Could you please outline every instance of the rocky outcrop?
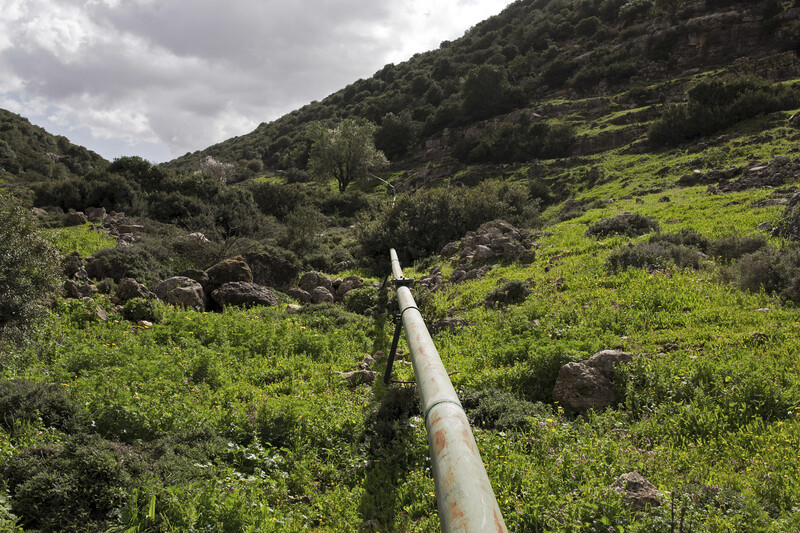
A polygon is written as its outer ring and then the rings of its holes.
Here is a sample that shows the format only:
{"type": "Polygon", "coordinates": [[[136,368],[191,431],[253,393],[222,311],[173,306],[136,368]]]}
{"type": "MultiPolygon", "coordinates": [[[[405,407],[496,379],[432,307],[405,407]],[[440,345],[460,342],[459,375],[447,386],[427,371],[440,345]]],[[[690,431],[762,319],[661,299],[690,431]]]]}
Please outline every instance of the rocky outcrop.
{"type": "Polygon", "coordinates": [[[765,164],[759,164],[723,169],[717,168],[704,172],[697,170],[683,176],[677,181],[680,186],[709,185],[715,187],[715,191],[726,193],[731,192],[738,192],[755,188],[778,187],[795,180],[800,171],[800,161],[791,159],[785,156],[780,156],[765,164]]]}
{"type": "Polygon", "coordinates": [[[316,304],[325,303],[334,303],[335,300],[332,292],[323,286],[317,286],[310,291],[311,299],[312,303],[316,304]]]}
{"type": "Polygon", "coordinates": [[[117,286],[116,295],[120,302],[124,302],[136,298],[150,299],[154,297],[153,293],[144,285],[131,278],[122,278],[117,286]]]}
{"type": "Polygon", "coordinates": [[[357,276],[349,276],[337,283],[335,281],[333,284],[335,288],[335,293],[334,297],[337,302],[343,302],[348,293],[352,290],[364,287],[363,279],[357,276]]]}
{"type": "Polygon", "coordinates": [[[795,193],[791,198],[787,205],[778,227],[778,233],[785,237],[796,241],[800,241],[800,193],[795,193]]]}
{"type": "Polygon", "coordinates": [[[76,251],[63,257],[61,265],[63,274],[69,279],[75,279],[84,280],[88,279],[88,275],[84,267],[84,262],[79,252],[76,251]]]}
{"type": "Polygon", "coordinates": [[[64,282],[63,289],[67,298],[79,299],[91,296],[98,292],[96,286],[92,284],[78,283],[71,279],[64,282]]]}
{"type": "Polygon", "coordinates": [[[163,281],[155,287],[155,294],[162,300],[169,304],[186,308],[205,309],[206,305],[206,296],[202,286],[196,281],[190,278],[182,276],[176,276],[163,281]]]}
{"type": "Polygon", "coordinates": [[[642,476],[636,471],[621,475],[610,487],[622,496],[626,506],[635,511],[646,509],[648,507],[657,507],[663,504],[663,495],[651,482],[642,476]]]}
{"type": "Polygon", "coordinates": [[[219,305],[223,307],[230,306],[241,306],[246,307],[259,306],[275,306],[279,305],[279,301],[276,295],[268,289],[260,285],[251,282],[237,281],[233,281],[225,284],[211,293],[211,298],[219,305]]]}
{"type": "Polygon", "coordinates": [[[84,210],[86,217],[91,220],[103,221],[107,214],[105,207],[89,207],[84,210]]]}
{"type": "Polygon", "coordinates": [[[252,271],[243,257],[239,256],[224,260],[209,268],[206,272],[209,278],[207,290],[211,293],[226,284],[234,282],[238,282],[253,283],[253,277],[252,271]]]}
{"type": "Polygon", "coordinates": [[[84,224],[89,221],[86,216],[83,212],[79,212],[71,211],[65,215],[64,220],[64,225],[67,227],[72,226],[76,226],[84,224]]]}
{"type": "Polygon", "coordinates": [[[282,292],[298,287],[299,270],[294,264],[281,258],[275,257],[265,253],[246,253],[243,257],[250,269],[253,277],[252,281],[257,284],[273,288],[282,292]]]}
{"type": "Polygon", "coordinates": [[[446,245],[439,254],[443,257],[450,258],[453,263],[457,265],[454,272],[451,276],[450,281],[456,282],[483,277],[490,269],[485,263],[503,261],[516,261],[529,262],[535,260],[534,244],[531,239],[528,231],[519,229],[501,220],[496,220],[480,226],[478,230],[469,232],[459,241],[452,242],[446,245]]]}
{"type": "Polygon", "coordinates": [[[617,364],[630,361],[634,355],[618,350],[606,350],[597,353],[587,360],[580,362],[572,362],[563,366],[559,372],[553,392],[553,399],[561,405],[577,413],[582,413],[590,409],[600,410],[615,405],[617,401],[613,379],[614,375],[614,368],[617,364]]]}
{"type": "Polygon", "coordinates": [[[333,284],[329,277],[319,272],[311,271],[304,274],[299,281],[299,288],[311,294],[315,288],[320,286],[325,288],[331,293],[334,289],[333,284]]]}
{"type": "Polygon", "coordinates": [[[310,293],[304,290],[298,288],[287,290],[286,294],[297,301],[301,303],[312,303],[312,297],[310,293]]]}

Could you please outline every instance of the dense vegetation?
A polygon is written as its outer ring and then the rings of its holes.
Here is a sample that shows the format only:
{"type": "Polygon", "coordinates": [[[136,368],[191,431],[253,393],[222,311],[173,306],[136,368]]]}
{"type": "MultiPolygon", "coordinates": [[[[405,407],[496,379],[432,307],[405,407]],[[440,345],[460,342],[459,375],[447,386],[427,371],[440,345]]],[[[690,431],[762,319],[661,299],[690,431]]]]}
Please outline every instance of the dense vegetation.
{"type": "MultiPolygon", "coordinates": [[[[388,271],[388,247],[397,247],[422,314],[432,323],[460,317],[457,328],[436,330],[435,343],[460,395],[510,532],[776,532],[800,530],[800,316],[799,130],[791,117],[798,109],[796,73],[778,80],[719,73],[724,64],[693,72],[694,60],[671,56],[691,31],[683,23],[713,11],[746,12],[779,37],[763,44],[769,54],[786,48],[790,2],[522,0],[434,52],[416,56],[244,136],[159,167],[135,157],[40,173],[2,163],[1,182],[23,201],[0,196],[0,280],[4,297],[0,327],[16,331],[0,338],[0,529],[52,531],[436,531],[438,523],[425,426],[413,384],[353,383],[342,378],[375,357],[378,376],[392,335],[393,291],[376,289],[388,271]],[[366,279],[341,302],[301,306],[282,293],[277,306],[201,313],[138,297],[119,305],[114,292],[122,276],[133,276],[153,290],[159,280],[245,252],[259,251],[344,278],[356,274],[366,279]],[[634,356],[614,370],[615,404],[577,415],[553,399],[553,389],[561,366],[616,347],[634,356]],[[314,144],[348,118],[367,119],[361,141],[373,142],[392,162],[375,176],[342,184],[313,164],[314,144]],[[456,268],[474,260],[456,246],[452,261],[438,255],[451,243],[497,218],[529,231],[534,243],[524,260],[492,259],[466,281],[450,281],[456,268]],[[93,280],[99,292],[81,299],[49,290],[60,261],[53,251],[93,258],[111,278],[93,280]],[[99,220],[64,228],[65,212],[90,207],[124,212],[138,229],[128,241],[99,231],[99,220]],[[662,491],[662,505],[631,509],[611,484],[635,469],[662,491]],[[39,223],[21,203],[47,208],[39,223]],[[639,53],[618,44],[637,41],[639,53]]],[[[3,162],[29,150],[40,160],[59,143],[17,117],[3,162]]],[[[414,381],[404,340],[394,377],[414,381]]]]}

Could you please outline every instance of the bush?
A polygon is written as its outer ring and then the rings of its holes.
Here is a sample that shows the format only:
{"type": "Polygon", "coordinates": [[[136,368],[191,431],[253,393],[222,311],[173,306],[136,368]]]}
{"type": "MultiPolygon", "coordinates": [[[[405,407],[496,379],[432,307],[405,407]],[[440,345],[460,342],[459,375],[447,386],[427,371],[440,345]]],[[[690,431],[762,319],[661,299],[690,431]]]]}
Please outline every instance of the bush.
{"type": "Polygon", "coordinates": [[[751,254],[745,255],[732,269],[734,281],[740,288],[755,292],[764,291],[768,293],[775,294],[785,300],[800,304],[800,246],[793,245],[780,249],[765,247],[751,254]]]}
{"type": "Polygon", "coordinates": [[[68,433],[74,431],[80,424],[81,415],[80,411],[65,388],[59,384],[37,383],[22,379],[0,382],[0,423],[6,430],[12,430],[16,424],[34,421],[39,417],[45,427],[51,427],[68,433]]]}
{"type": "Polygon", "coordinates": [[[654,219],[635,213],[624,212],[600,221],[590,226],[585,232],[586,236],[604,237],[616,235],[623,235],[631,237],[642,235],[658,229],[658,223],[654,219]]]}
{"type": "Polygon", "coordinates": [[[666,234],[658,233],[650,236],[649,243],[668,243],[676,245],[696,248],[703,252],[707,252],[711,244],[708,238],[697,232],[691,229],[683,229],[678,232],[666,234]]]}
{"type": "Polygon", "coordinates": [[[759,235],[757,236],[749,236],[743,237],[731,236],[718,239],[710,243],[708,247],[709,254],[722,261],[728,263],[739,259],[748,254],[751,254],[767,247],[767,241],[765,237],[759,235]]]}
{"type": "Polygon", "coordinates": [[[461,398],[462,403],[474,426],[486,429],[506,430],[513,429],[525,429],[532,415],[549,413],[549,409],[542,404],[531,402],[517,397],[510,392],[497,389],[485,389],[483,390],[471,390],[465,391],[461,398]]]}
{"type": "Polygon", "coordinates": [[[701,136],[711,134],[748,118],[771,112],[795,108],[800,104],[800,92],[795,87],[781,84],[773,84],[762,79],[734,77],[729,76],[721,78],[704,80],[689,90],[687,104],[672,104],[666,107],[660,118],[652,123],[648,132],[649,141],[655,145],[674,145],[701,136]]]}
{"type": "Polygon", "coordinates": [[[100,281],[108,277],[118,283],[124,277],[132,278],[143,283],[149,283],[165,278],[167,271],[150,251],[137,246],[122,248],[108,248],[100,250],[87,260],[86,270],[89,276],[100,281]]]}
{"type": "Polygon", "coordinates": [[[630,268],[642,268],[652,271],[665,269],[674,265],[680,268],[698,268],[700,263],[700,254],[697,248],[669,242],[649,242],[647,243],[629,244],[618,249],[611,254],[608,259],[609,268],[613,272],[618,272],[630,268]]]}
{"type": "Polygon", "coordinates": [[[132,475],[144,464],[124,447],[104,440],[98,436],[81,434],[67,439],[63,445],[55,444],[27,448],[12,458],[2,471],[12,496],[12,510],[21,520],[22,525],[27,529],[39,529],[45,531],[86,531],[101,530],[110,512],[123,504],[126,492],[134,485],[132,475]]]}
{"type": "Polygon", "coordinates": [[[11,196],[4,192],[0,192],[0,296],[0,337],[18,336],[24,333],[41,311],[40,301],[53,289],[59,274],[59,260],[57,252],[44,237],[36,219],[28,210],[21,207],[11,196]]]}
{"type": "Polygon", "coordinates": [[[345,300],[345,306],[348,311],[366,316],[370,316],[375,308],[378,304],[378,293],[375,289],[368,287],[354,289],[347,293],[345,300]]]}
{"type": "Polygon", "coordinates": [[[520,303],[524,301],[531,292],[523,281],[508,281],[486,295],[485,300],[488,304],[497,305],[506,305],[520,303]]]}
{"type": "Polygon", "coordinates": [[[407,264],[440,251],[444,245],[461,237],[468,231],[475,230],[483,223],[500,218],[515,224],[530,222],[535,216],[537,207],[530,202],[528,191],[524,186],[517,184],[501,184],[483,181],[479,186],[469,189],[442,188],[421,190],[411,194],[399,196],[393,208],[383,212],[374,222],[358,227],[358,236],[363,256],[375,264],[388,265],[388,249],[395,247],[402,262],[407,264]]]}
{"type": "Polygon", "coordinates": [[[137,323],[144,320],[155,323],[159,322],[165,317],[165,310],[163,305],[158,301],[154,301],[142,298],[134,298],[125,303],[121,312],[122,315],[126,320],[137,323]]]}

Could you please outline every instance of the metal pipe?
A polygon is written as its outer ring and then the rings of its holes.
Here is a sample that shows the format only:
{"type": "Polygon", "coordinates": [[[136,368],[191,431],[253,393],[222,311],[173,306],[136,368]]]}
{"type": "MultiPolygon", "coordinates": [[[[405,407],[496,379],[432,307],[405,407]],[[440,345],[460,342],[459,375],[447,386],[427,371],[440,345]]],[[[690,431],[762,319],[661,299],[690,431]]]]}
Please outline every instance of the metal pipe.
{"type": "MultiPolygon", "coordinates": [[[[444,533],[458,532],[467,533],[506,532],[506,527],[464,410],[456,393],[408,287],[401,284],[397,289],[397,295],[419,393],[426,427],[436,493],[441,529],[444,533]]],[[[396,280],[405,280],[396,251],[391,249],[392,272],[396,280]]]]}

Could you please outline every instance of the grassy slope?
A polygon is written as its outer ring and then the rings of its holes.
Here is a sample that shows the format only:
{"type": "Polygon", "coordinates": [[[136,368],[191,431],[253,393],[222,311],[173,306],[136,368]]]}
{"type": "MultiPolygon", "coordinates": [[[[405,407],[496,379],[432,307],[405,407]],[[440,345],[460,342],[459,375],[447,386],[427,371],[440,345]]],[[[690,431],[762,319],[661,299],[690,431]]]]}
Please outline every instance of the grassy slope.
{"type": "MultiPolygon", "coordinates": [[[[619,237],[597,240],[583,236],[587,225],[624,210],[655,217],[666,232],[690,227],[710,237],[756,234],[756,224],[778,219],[780,207],[754,208],[769,190],[710,196],[703,187],[674,188],[677,178],[700,165],[732,166],[791,152],[793,133],[772,115],[738,125],[734,140],[692,155],[681,150],[643,155],[626,155],[619,150],[581,159],[567,171],[576,174],[597,165],[609,181],[587,190],[576,180],[573,194],[589,200],[604,200],[653,189],[661,191],[591,209],[580,217],[550,225],[540,234],[537,260],[529,266],[505,265],[481,280],[450,286],[445,293],[421,297],[428,317],[462,316],[475,325],[436,337],[436,343],[457,388],[509,391],[517,398],[494,406],[504,412],[526,411],[527,418],[510,428],[476,428],[475,435],[511,531],[660,531],[724,531],[789,531],[800,528],[800,366],[800,312],[768,295],[741,292],[721,280],[722,267],[710,261],[698,271],[627,271],[610,276],[604,263],[610,252],[630,239],[619,237]],[[620,408],[577,418],[565,415],[549,397],[560,365],[618,346],[640,355],[620,376],[620,408]],[[636,469],[655,484],[673,504],[634,515],[608,487],[620,474],[636,469]],[[501,279],[529,280],[534,292],[524,303],[500,311],[479,305],[501,279]],[[546,402],[537,408],[523,401],[546,402]]],[[[95,303],[62,302],[29,347],[4,354],[1,377],[60,383],[89,415],[90,427],[132,451],[144,454],[156,439],[209,427],[225,440],[208,461],[186,466],[184,478],[173,474],[177,465],[160,456],[147,479],[128,488],[116,523],[179,531],[205,527],[235,531],[359,531],[364,523],[380,531],[434,531],[438,526],[425,434],[411,387],[387,392],[380,385],[346,388],[334,372],[353,370],[364,354],[385,343],[391,327],[377,328],[372,319],[336,310],[291,315],[284,309],[228,310],[224,315],[165,310],[165,319],[151,328],[139,328],[114,313],[107,323],[91,318],[95,305],[111,305],[100,297],[95,303]]],[[[0,430],[0,464],[30,446],[70,439],[36,421],[0,430]]],[[[409,364],[396,366],[398,379],[413,380],[409,364]]],[[[78,235],[69,247],[96,247],[78,235]]],[[[554,220],[558,206],[544,214],[554,220]]]]}

